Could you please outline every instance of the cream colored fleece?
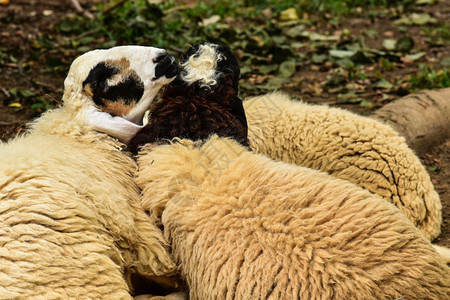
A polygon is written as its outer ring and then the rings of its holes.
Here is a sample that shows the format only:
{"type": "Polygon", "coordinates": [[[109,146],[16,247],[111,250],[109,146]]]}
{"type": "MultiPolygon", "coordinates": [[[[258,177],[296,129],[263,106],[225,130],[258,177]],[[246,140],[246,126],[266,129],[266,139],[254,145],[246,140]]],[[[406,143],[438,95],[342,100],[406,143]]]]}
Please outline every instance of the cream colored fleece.
{"type": "Polygon", "coordinates": [[[407,145],[404,139],[388,126],[369,118],[357,115],[341,109],[309,104],[291,100],[288,96],[280,93],[274,93],[248,99],[244,102],[249,130],[250,145],[255,152],[264,154],[276,160],[297,164],[326,172],[336,177],[348,180],[387,200],[395,205],[431,240],[439,236],[442,219],[440,199],[431,182],[429,175],[419,159],[407,145]]]}
{"type": "Polygon", "coordinates": [[[91,100],[79,93],[68,91],[65,101],[66,106],[48,112],[35,122],[27,135],[0,145],[0,299],[131,299],[124,272],[132,268],[144,275],[167,275],[173,272],[175,266],[167,250],[167,243],[161,232],[151,221],[138,202],[139,191],[132,178],[137,168],[135,162],[121,151],[122,144],[109,136],[94,131],[85,121],[84,109],[91,100]]]}
{"type": "Polygon", "coordinates": [[[171,242],[173,254],[188,285],[191,299],[445,299],[450,298],[450,269],[435,251],[430,243],[412,223],[393,205],[349,182],[318,171],[281,162],[276,162],[264,156],[250,152],[232,140],[214,136],[203,144],[180,140],[168,145],[144,147],[138,160],[139,169],[136,180],[142,191],[142,204],[152,217],[163,225],[166,238],[171,242]]]}

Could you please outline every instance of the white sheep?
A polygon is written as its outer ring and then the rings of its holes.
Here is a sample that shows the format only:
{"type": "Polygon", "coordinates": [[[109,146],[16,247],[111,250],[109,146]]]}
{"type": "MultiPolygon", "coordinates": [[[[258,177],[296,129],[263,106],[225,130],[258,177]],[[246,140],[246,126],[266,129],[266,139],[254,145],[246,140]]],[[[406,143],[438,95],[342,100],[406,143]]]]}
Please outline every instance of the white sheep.
{"type": "Polygon", "coordinates": [[[319,171],[282,162],[276,162],[262,155],[255,154],[231,139],[214,136],[205,142],[175,139],[170,145],[148,145],[143,147],[138,158],[139,171],[136,180],[142,191],[142,206],[163,225],[165,237],[169,240],[176,263],[180,265],[182,276],[187,282],[191,299],[427,299],[450,299],[450,269],[419,230],[392,204],[349,182],[319,171]]]}
{"type": "Polygon", "coordinates": [[[127,142],[142,126],[133,122],[142,119],[143,114],[160,88],[174,77],[177,68],[172,57],[163,50],[151,47],[125,46],[102,50],[95,50],[82,55],[73,62],[65,82],[64,105],[46,113],[32,124],[29,132],[0,146],[0,299],[127,299],[132,297],[124,274],[135,271],[146,276],[157,275],[172,275],[175,265],[167,250],[167,243],[161,232],[151,221],[139,204],[139,191],[133,180],[133,175],[136,170],[136,163],[120,149],[125,145],[102,131],[127,142]]]}
{"type": "Polygon", "coordinates": [[[405,139],[388,126],[373,119],[357,115],[341,109],[318,105],[312,105],[292,100],[286,95],[279,92],[247,99],[244,103],[248,125],[248,134],[251,148],[258,153],[264,154],[276,160],[297,164],[326,172],[336,177],[348,180],[387,200],[395,205],[431,240],[439,236],[442,219],[440,199],[432,184],[429,175],[419,159],[407,145],[405,139]]]}

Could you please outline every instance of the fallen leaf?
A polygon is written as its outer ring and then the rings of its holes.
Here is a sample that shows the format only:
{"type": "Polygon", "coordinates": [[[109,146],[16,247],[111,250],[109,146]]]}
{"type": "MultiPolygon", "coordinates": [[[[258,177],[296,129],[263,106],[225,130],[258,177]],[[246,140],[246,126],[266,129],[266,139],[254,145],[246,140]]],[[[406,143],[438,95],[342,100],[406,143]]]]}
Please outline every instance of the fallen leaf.
{"type": "Polygon", "coordinates": [[[413,24],[417,25],[434,24],[438,22],[438,20],[437,19],[432,17],[428,14],[420,14],[415,13],[411,14],[410,18],[413,24]]]}
{"type": "Polygon", "coordinates": [[[339,40],[340,37],[336,35],[330,35],[328,36],[320,34],[313,32],[314,33],[310,33],[308,37],[311,41],[335,41],[339,40]]]}
{"type": "Polygon", "coordinates": [[[330,56],[338,58],[347,58],[353,56],[356,52],[357,51],[345,50],[329,50],[329,52],[330,56]]]}
{"type": "Polygon", "coordinates": [[[441,65],[445,67],[450,67],[450,57],[444,57],[440,62],[441,65]]]}
{"type": "Polygon", "coordinates": [[[278,65],[274,64],[272,65],[264,65],[260,66],[260,70],[259,68],[260,73],[267,75],[267,74],[275,72],[278,68],[278,65]]]}
{"type": "Polygon", "coordinates": [[[395,49],[396,51],[405,52],[409,52],[413,49],[414,45],[414,41],[411,37],[407,36],[406,36],[398,39],[395,45],[395,49]]]}
{"type": "Polygon", "coordinates": [[[387,89],[391,89],[393,86],[393,84],[388,81],[384,79],[381,80],[372,84],[373,89],[374,88],[387,89]]]}
{"type": "Polygon", "coordinates": [[[395,50],[397,41],[392,39],[385,39],[382,44],[383,48],[385,48],[387,50],[395,50]]]}
{"type": "Polygon", "coordinates": [[[211,17],[204,19],[200,22],[199,21],[198,25],[204,27],[214,24],[216,24],[219,20],[220,22],[221,17],[218,15],[212,15],[211,17]]]}
{"type": "Polygon", "coordinates": [[[294,60],[290,60],[282,63],[279,68],[278,75],[279,76],[283,78],[288,78],[292,76],[295,73],[296,69],[296,63],[294,60]]]}
{"type": "Polygon", "coordinates": [[[420,5],[431,4],[435,3],[435,0],[416,0],[415,3],[416,5],[420,5]]]}
{"type": "Polygon", "coordinates": [[[373,107],[373,103],[370,101],[363,99],[365,100],[362,100],[359,104],[359,106],[367,108],[369,108],[373,107]]]}
{"type": "Polygon", "coordinates": [[[7,106],[9,107],[14,108],[21,108],[22,107],[21,103],[11,103],[7,106]]]}
{"type": "Polygon", "coordinates": [[[338,103],[359,103],[365,99],[363,99],[358,97],[355,93],[352,92],[348,92],[350,93],[340,94],[336,97],[338,98],[338,103]]]}
{"type": "Polygon", "coordinates": [[[295,8],[290,8],[285,10],[280,13],[280,20],[283,21],[298,20],[299,18],[297,12],[295,8]]]}
{"type": "Polygon", "coordinates": [[[328,55],[324,54],[321,54],[313,53],[311,57],[311,62],[317,64],[321,64],[325,62],[328,58],[328,55]]]}
{"type": "Polygon", "coordinates": [[[419,59],[425,55],[426,55],[426,52],[422,52],[424,51],[420,52],[417,52],[419,53],[407,55],[401,58],[402,62],[406,63],[410,63],[414,62],[414,61],[419,59]]]}

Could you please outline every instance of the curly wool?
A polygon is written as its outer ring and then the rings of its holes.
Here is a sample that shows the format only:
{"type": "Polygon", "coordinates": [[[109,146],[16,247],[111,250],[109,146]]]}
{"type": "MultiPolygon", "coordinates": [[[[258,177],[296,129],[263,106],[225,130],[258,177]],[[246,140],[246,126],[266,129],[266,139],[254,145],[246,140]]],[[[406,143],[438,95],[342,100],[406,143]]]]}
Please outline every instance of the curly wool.
{"type": "Polygon", "coordinates": [[[153,224],[138,202],[139,191],[132,178],[137,166],[134,161],[120,150],[123,144],[108,136],[94,131],[85,121],[82,110],[90,100],[76,91],[67,91],[64,107],[50,111],[35,122],[29,133],[0,146],[0,299],[130,299],[130,291],[124,273],[132,268],[144,275],[169,274],[174,271],[175,265],[167,250],[167,243],[159,229],[153,224]]]}
{"type": "Polygon", "coordinates": [[[370,118],[359,116],[341,109],[309,104],[291,100],[286,94],[274,93],[247,99],[244,103],[249,129],[248,133],[251,147],[255,152],[264,154],[276,160],[283,161],[327,172],[339,178],[348,180],[387,200],[395,205],[431,240],[439,235],[442,220],[440,199],[431,182],[430,177],[418,158],[407,145],[404,139],[388,126],[370,118]]]}
{"type": "Polygon", "coordinates": [[[189,286],[191,299],[448,299],[450,295],[450,270],[421,233],[402,213],[391,204],[349,182],[315,170],[275,161],[249,151],[232,140],[215,136],[203,144],[181,139],[170,145],[144,147],[138,160],[139,170],[136,181],[143,191],[142,204],[164,227],[164,234],[171,243],[175,260],[181,267],[182,275],[189,286]]]}

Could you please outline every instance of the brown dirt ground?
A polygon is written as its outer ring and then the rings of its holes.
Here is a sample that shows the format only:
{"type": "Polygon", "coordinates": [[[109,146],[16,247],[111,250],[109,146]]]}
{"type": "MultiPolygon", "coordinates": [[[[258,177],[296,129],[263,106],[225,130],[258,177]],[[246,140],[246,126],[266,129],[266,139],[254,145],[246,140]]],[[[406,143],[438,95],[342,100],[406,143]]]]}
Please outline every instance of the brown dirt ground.
{"type": "MultiPolygon", "coordinates": [[[[37,91],[43,94],[49,102],[54,104],[58,102],[62,94],[64,75],[43,73],[42,69],[45,64],[45,58],[40,56],[35,64],[30,66],[30,70],[26,73],[19,71],[17,67],[22,62],[28,61],[34,42],[39,34],[53,31],[53,27],[63,18],[76,13],[69,0],[12,0],[8,6],[0,6],[0,48],[7,49],[16,49],[17,65],[12,64],[0,65],[0,140],[6,140],[24,129],[25,124],[38,114],[25,107],[19,110],[5,106],[6,93],[10,88],[17,87],[37,91]],[[14,14],[14,22],[10,23],[4,21],[12,14],[14,14]],[[33,86],[30,79],[39,82],[39,87],[33,86]]],[[[443,144],[434,148],[430,153],[425,154],[420,157],[427,168],[435,168],[435,172],[429,172],[443,203],[443,220],[442,233],[436,242],[441,245],[450,247],[450,140],[443,144]]],[[[325,74],[318,69],[306,67],[294,76],[300,76],[307,83],[321,82],[325,74]]],[[[367,20],[355,17],[354,19],[345,21],[342,26],[351,30],[358,34],[362,23],[367,22],[367,20]]],[[[320,97],[315,97],[305,93],[301,93],[305,100],[312,102],[333,104],[333,97],[325,94],[320,97]]],[[[387,32],[395,37],[397,33],[396,28],[387,28],[383,19],[372,21],[371,25],[380,32],[387,32]]],[[[449,13],[448,7],[442,7],[446,3],[441,3],[436,5],[427,7],[426,11],[438,17],[444,12],[449,13]]],[[[104,2],[101,0],[86,0],[80,1],[83,6],[89,8],[96,2],[104,2]]],[[[361,112],[357,106],[347,106],[348,109],[361,112]]],[[[381,41],[369,41],[369,43],[378,43],[381,41]]],[[[64,55],[63,60],[71,59],[64,55]]],[[[436,53],[436,61],[439,57],[439,53],[436,53]]],[[[380,95],[366,95],[370,96],[377,97],[380,95]]],[[[408,66],[413,69],[418,66],[408,66]]],[[[304,90],[297,93],[305,92],[304,90]]]]}

